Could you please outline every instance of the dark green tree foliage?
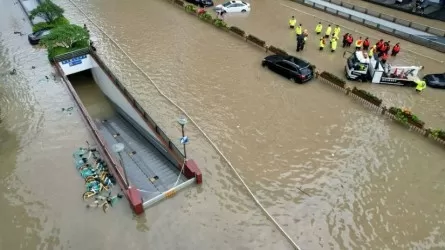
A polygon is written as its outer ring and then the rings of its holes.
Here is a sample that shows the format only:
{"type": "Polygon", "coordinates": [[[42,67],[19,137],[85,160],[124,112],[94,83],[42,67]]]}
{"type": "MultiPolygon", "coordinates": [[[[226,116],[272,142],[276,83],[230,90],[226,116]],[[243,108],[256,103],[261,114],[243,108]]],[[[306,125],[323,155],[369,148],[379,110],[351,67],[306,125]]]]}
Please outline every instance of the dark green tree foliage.
{"type": "Polygon", "coordinates": [[[61,47],[67,48],[71,48],[76,45],[88,44],[89,34],[87,30],[80,26],[71,24],[64,25],[58,26],[52,29],[51,33],[44,37],[40,42],[40,43],[48,48],[61,47]]]}
{"type": "Polygon", "coordinates": [[[31,11],[30,16],[31,19],[34,19],[36,17],[40,17],[44,19],[49,23],[51,23],[55,20],[63,15],[64,11],[63,9],[55,4],[49,0],[43,0],[39,6],[38,4],[38,7],[31,11]]]}

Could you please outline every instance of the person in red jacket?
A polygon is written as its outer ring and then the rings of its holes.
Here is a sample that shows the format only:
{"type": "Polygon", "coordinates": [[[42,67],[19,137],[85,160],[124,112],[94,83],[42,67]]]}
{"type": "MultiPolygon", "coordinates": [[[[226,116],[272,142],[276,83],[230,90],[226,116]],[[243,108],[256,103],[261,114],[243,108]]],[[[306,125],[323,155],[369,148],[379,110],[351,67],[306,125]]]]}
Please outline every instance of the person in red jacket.
{"type": "Polygon", "coordinates": [[[384,44],[383,39],[380,39],[376,44],[377,52],[381,52],[382,51],[382,47],[384,44]]]}
{"type": "Polygon", "coordinates": [[[369,39],[367,36],[363,42],[363,49],[364,51],[368,51],[370,44],[369,39]]]}
{"type": "Polygon", "coordinates": [[[349,33],[346,33],[343,37],[343,48],[345,48],[346,47],[348,43],[347,39],[349,35],[349,33]]]}
{"type": "Polygon", "coordinates": [[[384,64],[385,64],[388,58],[388,54],[387,53],[383,53],[383,54],[381,58],[381,63],[384,64]]]}
{"type": "Polygon", "coordinates": [[[350,47],[353,42],[353,39],[352,34],[349,34],[346,40],[347,40],[347,47],[350,47]]]}
{"type": "Polygon", "coordinates": [[[391,56],[396,56],[400,51],[400,47],[399,43],[396,43],[396,46],[395,44],[392,50],[391,56]]]}

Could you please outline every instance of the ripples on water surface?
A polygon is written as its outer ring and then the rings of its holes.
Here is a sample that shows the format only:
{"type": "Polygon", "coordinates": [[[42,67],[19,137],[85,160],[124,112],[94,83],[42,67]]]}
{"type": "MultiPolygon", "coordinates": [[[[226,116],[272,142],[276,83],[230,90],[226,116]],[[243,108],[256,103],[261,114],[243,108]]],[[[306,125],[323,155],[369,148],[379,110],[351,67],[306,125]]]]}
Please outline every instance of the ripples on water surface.
{"type": "MultiPolygon", "coordinates": [[[[117,1],[106,2],[91,1],[77,3],[120,43],[124,48],[154,79],[169,96],[186,108],[224,151],[269,209],[298,241],[307,249],[334,248],[338,249],[371,248],[381,249],[443,247],[443,240],[439,236],[445,232],[441,225],[444,214],[441,198],[444,190],[442,149],[431,143],[365,110],[361,106],[341,97],[340,93],[315,81],[307,85],[294,85],[260,68],[258,63],[264,55],[247,45],[207,26],[168,4],[158,1],[130,5],[117,1]],[[310,196],[303,194],[297,188],[303,188],[310,196]]],[[[112,51],[108,41],[102,38],[100,46],[107,49],[107,60],[125,78],[125,82],[143,104],[166,128],[171,135],[179,133],[172,122],[161,117],[168,112],[161,109],[164,104],[154,104],[158,96],[146,79],[134,69],[115,47],[112,51]]],[[[222,205],[239,193],[234,189],[224,191],[229,183],[223,178],[234,178],[223,170],[224,164],[211,165],[219,161],[219,157],[209,160],[207,155],[214,155],[193,127],[189,129],[194,142],[190,146],[193,156],[203,163],[206,183],[194,199],[207,202],[212,194],[222,198],[218,201],[222,205]]],[[[247,238],[251,228],[237,231],[240,240],[247,238]]],[[[67,1],[62,1],[71,16],[79,16],[67,1]]],[[[244,212],[246,205],[235,206],[230,202],[231,210],[244,212]]],[[[206,212],[220,210],[219,206],[209,202],[206,212]]],[[[214,234],[200,228],[194,228],[207,237],[214,234]]],[[[189,216],[202,218],[195,209],[189,216]]],[[[287,11],[276,11],[277,15],[286,16],[287,11]]],[[[208,238],[201,241],[210,246],[208,238]]],[[[210,222],[203,220],[203,225],[209,226],[210,222]]],[[[226,243],[232,247],[236,242],[226,243]]],[[[155,224],[162,228],[167,226],[155,224]]]]}
{"type": "MultiPolygon", "coordinates": [[[[77,3],[90,8],[92,16],[125,47],[141,66],[161,84],[162,89],[185,107],[199,122],[229,157],[268,208],[305,249],[336,248],[376,248],[381,249],[443,247],[443,204],[444,178],[441,149],[365,110],[361,106],[341,97],[340,93],[315,81],[306,85],[295,85],[261,69],[258,62],[264,55],[250,46],[213,29],[161,1],[130,4],[119,1],[77,3]],[[302,188],[309,196],[297,189],[302,188]]],[[[27,45],[26,37],[9,36],[15,28],[26,27],[21,19],[7,19],[2,14],[3,41],[1,71],[6,73],[12,65],[17,65],[19,74],[14,77],[7,75],[2,90],[1,104],[8,107],[2,113],[0,154],[9,164],[1,169],[2,209],[1,244],[9,249],[35,249],[38,244],[44,248],[71,246],[94,249],[109,248],[140,248],[145,245],[158,249],[244,249],[288,249],[285,241],[254,205],[223,162],[191,125],[187,130],[193,141],[190,145],[190,153],[202,167],[205,177],[203,186],[189,189],[149,210],[145,216],[131,221],[128,209],[124,203],[105,217],[79,209],[82,205],[79,201],[82,189],[71,162],[72,150],[89,138],[76,111],[71,114],[60,112],[61,108],[73,105],[63,85],[56,81],[42,81],[52,70],[44,61],[45,55],[27,45]],[[29,69],[34,64],[39,70],[29,69]]],[[[99,39],[99,51],[106,51],[105,59],[171,136],[180,137],[174,119],[179,113],[161,98],[147,81],[133,68],[125,57],[90,27],[99,39]]],[[[56,1],[65,7],[68,17],[81,23],[86,22],[67,1],[56,1]]],[[[11,8],[12,3],[2,0],[2,5],[11,8]]],[[[15,8],[17,16],[21,16],[20,10],[15,8]]]]}

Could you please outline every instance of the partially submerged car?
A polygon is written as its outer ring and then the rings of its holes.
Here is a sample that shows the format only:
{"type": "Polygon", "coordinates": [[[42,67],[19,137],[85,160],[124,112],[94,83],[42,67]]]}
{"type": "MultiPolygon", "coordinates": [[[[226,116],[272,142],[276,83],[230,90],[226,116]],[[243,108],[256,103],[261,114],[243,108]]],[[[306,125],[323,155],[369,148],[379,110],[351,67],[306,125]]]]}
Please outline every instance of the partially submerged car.
{"type": "Polygon", "coordinates": [[[445,71],[444,73],[434,74],[429,74],[424,76],[424,80],[428,86],[432,88],[436,88],[445,89],[445,71]]]}
{"type": "Polygon", "coordinates": [[[219,12],[228,13],[247,12],[250,11],[250,4],[243,1],[237,0],[231,0],[233,1],[229,1],[223,4],[218,5],[215,7],[215,11],[219,12]]]}
{"type": "Polygon", "coordinates": [[[51,33],[51,29],[44,29],[40,30],[28,35],[28,39],[30,44],[32,45],[36,45],[39,44],[40,40],[44,37],[51,33]]]}
{"type": "Polygon", "coordinates": [[[266,67],[275,72],[297,83],[303,83],[308,81],[312,79],[314,75],[313,70],[309,62],[306,61],[293,56],[271,55],[264,58],[262,62],[262,66],[266,67]]]}
{"type": "Polygon", "coordinates": [[[214,4],[212,0],[187,0],[185,1],[201,7],[210,7],[214,6],[214,4]]]}

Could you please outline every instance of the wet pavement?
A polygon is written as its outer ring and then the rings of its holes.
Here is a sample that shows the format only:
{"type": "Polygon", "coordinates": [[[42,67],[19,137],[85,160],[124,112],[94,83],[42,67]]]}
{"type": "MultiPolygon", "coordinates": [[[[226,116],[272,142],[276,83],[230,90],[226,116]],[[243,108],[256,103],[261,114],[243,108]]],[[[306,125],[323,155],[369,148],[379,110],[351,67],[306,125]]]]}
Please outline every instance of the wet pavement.
{"type": "MultiPolygon", "coordinates": [[[[166,2],[159,1],[127,3],[115,0],[105,1],[76,1],[108,33],[117,41],[169,96],[186,109],[215,142],[239,171],[268,210],[304,249],[354,249],[443,248],[445,243],[442,238],[445,213],[442,200],[445,189],[443,167],[443,149],[398,125],[377,116],[335,90],[316,81],[303,85],[296,85],[262,68],[260,63],[265,54],[249,44],[217,30],[166,2]]],[[[61,112],[59,108],[73,105],[68,93],[60,82],[46,81],[44,75],[53,71],[44,59],[46,53],[31,48],[24,37],[8,35],[16,28],[30,32],[21,22],[22,14],[9,1],[0,0],[2,9],[11,9],[11,15],[2,15],[2,53],[1,70],[6,73],[15,64],[19,72],[16,78],[8,75],[6,83],[0,86],[8,95],[2,95],[0,101],[8,109],[2,113],[0,154],[10,167],[1,169],[2,213],[1,244],[11,249],[62,248],[104,249],[139,249],[148,247],[158,249],[290,249],[288,243],[248,196],[227,165],[191,123],[185,130],[191,139],[187,152],[202,167],[204,182],[201,187],[191,188],[153,207],[143,217],[133,218],[124,202],[108,214],[84,209],[81,200],[82,185],[72,164],[71,153],[89,137],[76,111],[69,114],[61,112]],[[35,65],[39,70],[31,71],[29,65],[35,65]]],[[[172,138],[180,138],[180,131],[175,120],[181,113],[158,94],[147,78],[137,71],[128,59],[114,46],[66,0],[59,0],[68,18],[79,24],[87,23],[91,31],[98,39],[98,52],[145,108],[172,138]]],[[[269,1],[257,1],[252,7],[254,11],[246,16],[227,16],[226,20],[289,51],[294,50],[295,36],[287,27],[287,18],[294,13],[311,32],[319,20],[269,1]]],[[[415,111],[422,111],[426,121],[444,124],[440,113],[444,92],[429,89],[420,96],[412,94],[412,89],[368,84],[359,84],[386,98],[386,102],[413,106],[415,111]]],[[[311,35],[302,56],[319,67],[337,73],[343,68],[342,50],[335,54],[319,53],[315,37],[311,35]]],[[[398,61],[427,64],[426,71],[440,69],[442,65],[404,50],[413,49],[427,56],[437,55],[426,49],[404,42],[398,61]]],[[[387,39],[392,38],[335,18],[334,22],[387,39]]],[[[299,9],[325,19],[331,16],[295,5],[299,9]]]]}

